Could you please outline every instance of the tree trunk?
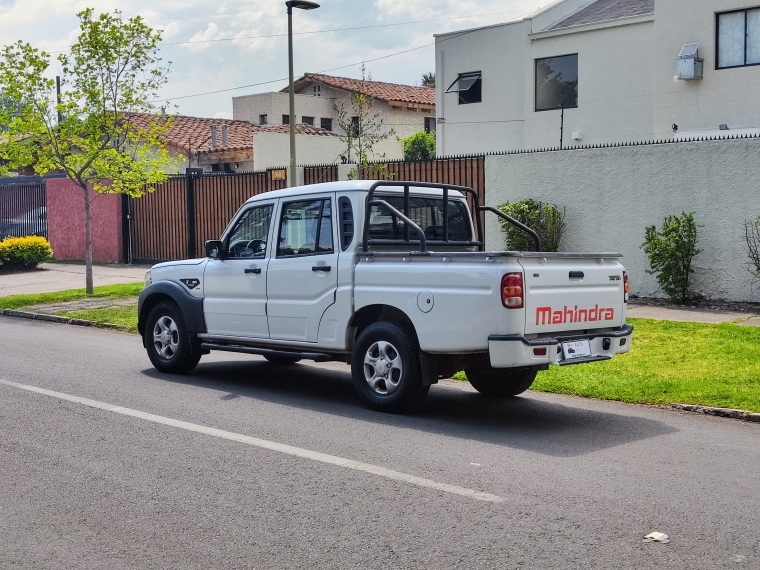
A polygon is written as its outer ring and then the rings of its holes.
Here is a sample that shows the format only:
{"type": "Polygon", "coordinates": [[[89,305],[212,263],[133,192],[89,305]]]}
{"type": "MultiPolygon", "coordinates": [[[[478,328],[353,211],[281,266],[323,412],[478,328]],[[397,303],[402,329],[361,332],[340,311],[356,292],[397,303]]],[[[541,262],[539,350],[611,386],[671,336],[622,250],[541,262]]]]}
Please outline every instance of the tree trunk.
{"type": "Polygon", "coordinates": [[[86,185],[84,188],[85,212],[86,250],[85,254],[86,274],[86,295],[93,295],[93,265],[92,246],[91,201],[89,189],[86,185]]]}

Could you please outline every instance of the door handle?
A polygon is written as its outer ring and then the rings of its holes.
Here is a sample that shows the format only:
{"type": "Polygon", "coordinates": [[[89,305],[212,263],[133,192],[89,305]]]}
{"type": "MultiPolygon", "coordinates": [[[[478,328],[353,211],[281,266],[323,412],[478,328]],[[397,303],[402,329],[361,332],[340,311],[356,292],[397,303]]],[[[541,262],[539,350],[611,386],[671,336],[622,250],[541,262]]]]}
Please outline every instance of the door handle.
{"type": "Polygon", "coordinates": [[[580,271],[570,271],[569,274],[569,278],[572,279],[580,279],[584,278],[584,272],[580,271]]]}
{"type": "Polygon", "coordinates": [[[321,266],[317,265],[312,267],[312,271],[315,272],[322,271],[326,272],[330,272],[331,270],[331,266],[326,266],[328,265],[321,266]]]}
{"type": "Polygon", "coordinates": [[[259,268],[248,268],[243,271],[247,274],[261,274],[262,270],[259,268]]]}

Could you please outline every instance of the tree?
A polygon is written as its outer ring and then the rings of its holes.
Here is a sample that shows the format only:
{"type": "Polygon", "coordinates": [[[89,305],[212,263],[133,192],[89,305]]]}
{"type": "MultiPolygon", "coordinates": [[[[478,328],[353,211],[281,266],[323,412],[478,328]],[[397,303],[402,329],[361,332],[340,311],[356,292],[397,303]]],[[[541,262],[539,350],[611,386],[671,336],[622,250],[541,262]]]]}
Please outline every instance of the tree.
{"type": "Polygon", "coordinates": [[[13,117],[6,108],[0,107],[0,125],[7,125],[7,131],[0,141],[0,156],[12,169],[32,165],[39,175],[55,170],[62,171],[82,189],[85,216],[86,260],[86,292],[93,293],[92,252],[91,188],[98,193],[121,193],[136,197],[142,195],[147,187],[165,181],[174,162],[162,142],[171,125],[171,119],[151,116],[160,87],[166,83],[169,69],[158,56],[158,44],[161,40],[161,32],[152,30],[139,16],[124,21],[120,11],[95,17],[92,8],[79,13],[80,33],[70,52],[58,56],[64,90],[60,103],[56,103],[54,81],[46,76],[50,66],[50,55],[21,41],[5,47],[0,54],[0,93],[20,104],[13,117]]]}
{"type": "Polygon", "coordinates": [[[369,157],[375,155],[374,150],[376,145],[386,140],[395,133],[393,129],[385,130],[383,120],[379,112],[373,110],[375,100],[369,93],[369,83],[372,79],[371,74],[367,73],[364,65],[362,65],[360,86],[358,90],[352,93],[348,101],[348,106],[344,100],[336,104],[337,123],[343,134],[337,135],[346,146],[347,159],[350,163],[354,159],[358,165],[357,171],[351,174],[355,177],[361,176],[362,171],[369,165],[369,157]]]}
{"type": "Polygon", "coordinates": [[[404,147],[404,157],[406,161],[411,161],[430,160],[436,158],[436,136],[435,132],[430,132],[420,131],[409,137],[402,140],[404,147]]]}
{"type": "Polygon", "coordinates": [[[423,87],[434,88],[436,87],[436,77],[435,72],[429,72],[423,74],[421,84],[423,87]]]}

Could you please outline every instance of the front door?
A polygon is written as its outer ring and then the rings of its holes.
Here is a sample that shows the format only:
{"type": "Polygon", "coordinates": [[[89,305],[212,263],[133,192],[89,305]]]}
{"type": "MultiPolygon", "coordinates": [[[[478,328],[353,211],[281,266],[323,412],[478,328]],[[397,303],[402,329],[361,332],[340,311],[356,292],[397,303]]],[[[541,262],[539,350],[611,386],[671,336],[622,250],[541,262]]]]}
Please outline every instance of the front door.
{"type": "Polygon", "coordinates": [[[204,276],[204,311],[209,335],[269,339],[266,307],[267,303],[267,271],[269,242],[274,203],[253,206],[242,211],[225,241],[226,253],[223,259],[213,259],[208,262],[204,276]]]}
{"type": "Polygon", "coordinates": [[[334,246],[335,241],[333,218],[334,195],[330,194],[291,202],[282,201],[277,232],[278,240],[269,265],[267,277],[269,331],[272,339],[317,342],[320,321],[326,309],[335,302],[338,278],[338,255],[334,246]]]}

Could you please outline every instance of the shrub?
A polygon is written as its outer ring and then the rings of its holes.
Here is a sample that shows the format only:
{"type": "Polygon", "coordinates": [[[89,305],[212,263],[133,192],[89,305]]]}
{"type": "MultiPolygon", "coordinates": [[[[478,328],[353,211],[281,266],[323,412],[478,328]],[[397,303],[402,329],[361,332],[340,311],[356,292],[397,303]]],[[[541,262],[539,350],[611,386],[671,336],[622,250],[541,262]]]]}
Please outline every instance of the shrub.
{"type": "Polygon", "coordinates": [[[747,245],[749,258],[751,263],[750,270],[756,277],[760,277],[760,215],[758,217],[752,220],[745,220],[745,240],[747,245]]]}
{"type": "Polygon", "coordinates": [[[694,257],[702,252],[697,247],[698,238],[697,234],[698,226],[694,219],[694,212],[684,213],[680,216],[667,216],[659,232],[654,225],[646,228],[645,233],[645,242],[641,245],[648,257],[651,269],[647,269],[647,273],[655,275],[661,288],[671,299],[685,303],[689,300],[692,295],[690,288],[690,276],[695,272],[692,265],[694,257]]]}
{"type": "MultiPolygon", "coordinates": [[[[557,252],[566,227],[565,220],[565,211],[553,205],[529,199],[519,202],[502,204],[498,209],[507,215],[536,231],[541,239],[543,252],[557,252]]],[[[507,251],[531,251],[535,249],[533,238],[519,228],[500,218],[502,229],[505,234],[505,240],[507,251]]]]}
{"type": "Polygon", "coordinates": [[[41,263],[51,259],[53,252],[49,243],[45,238],[36,236],[17,238],[13,237],[0,241],[0,271],[24,269],[32,269],[41,263]]]}
{"type": "Polygon", "coordinates": [[[434,159],[436,156],[436,136],[434,132],[428,132],[420,131],[409,137],[402,140],[404,147],[404,157],[406,161],[417,161],[434,159]]]}

